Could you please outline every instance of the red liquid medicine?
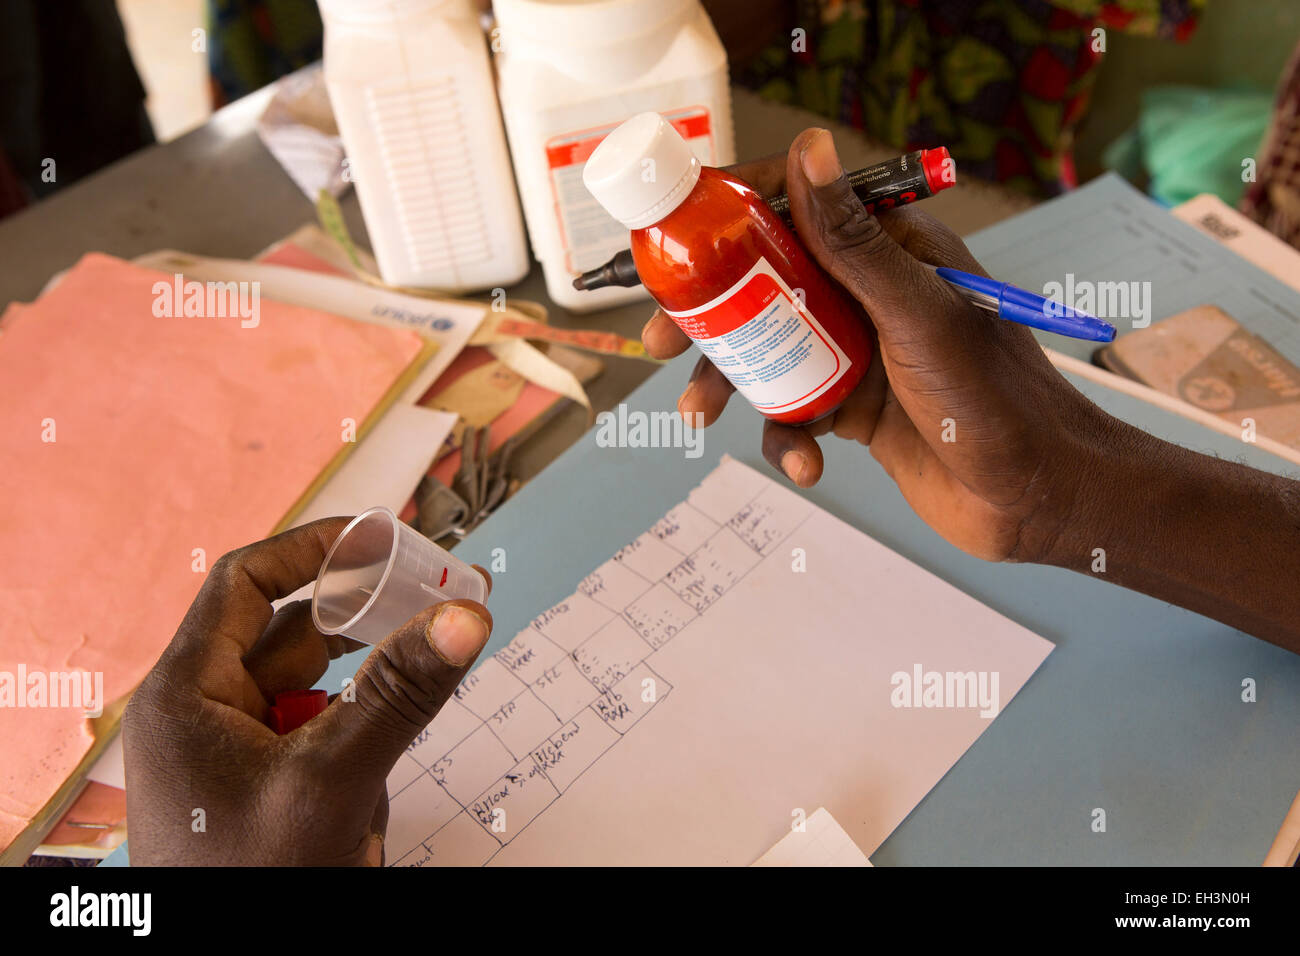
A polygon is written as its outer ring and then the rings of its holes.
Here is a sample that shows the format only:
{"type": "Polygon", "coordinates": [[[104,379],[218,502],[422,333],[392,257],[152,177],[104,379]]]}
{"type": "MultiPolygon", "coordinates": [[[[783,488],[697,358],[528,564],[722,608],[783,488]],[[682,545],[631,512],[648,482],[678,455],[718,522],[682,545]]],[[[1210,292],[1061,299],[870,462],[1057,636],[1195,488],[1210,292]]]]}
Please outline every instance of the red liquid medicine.
{"type": "Polygon", "coordinates": [[[733,175],[702,165],[672,125],[654,112],[633,117],[609,134],[594,151],[584,170],[584,184],[607,211],[631,230],[631,248],[638,275],[655,300],[763,416],[791,425],[811,422],[835,410],[864,377],[873,350],[865,322],[845,292],[826,275],[754,189],[733,175]]]}

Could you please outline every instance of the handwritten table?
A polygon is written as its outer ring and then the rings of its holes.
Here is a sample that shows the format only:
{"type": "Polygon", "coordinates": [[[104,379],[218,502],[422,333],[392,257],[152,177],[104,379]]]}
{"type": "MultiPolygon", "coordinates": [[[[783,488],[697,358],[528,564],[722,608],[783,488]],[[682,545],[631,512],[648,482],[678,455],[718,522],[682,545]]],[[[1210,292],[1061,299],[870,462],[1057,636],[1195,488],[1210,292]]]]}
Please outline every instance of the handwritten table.
{"type": "Polygon", "coordinates": [[[717,499],[712,506],[685,501],[582,581],[575,594],[538,617],[508,645],[474,670],[388,778],[391,814],[386,850],[389,861],[405,866],[484,864],[549,806],[673,690],[652,665],[656,651],[678,635],[779,545],[814,510],[805,501],[766,489],[740,505],[717,499]]]}

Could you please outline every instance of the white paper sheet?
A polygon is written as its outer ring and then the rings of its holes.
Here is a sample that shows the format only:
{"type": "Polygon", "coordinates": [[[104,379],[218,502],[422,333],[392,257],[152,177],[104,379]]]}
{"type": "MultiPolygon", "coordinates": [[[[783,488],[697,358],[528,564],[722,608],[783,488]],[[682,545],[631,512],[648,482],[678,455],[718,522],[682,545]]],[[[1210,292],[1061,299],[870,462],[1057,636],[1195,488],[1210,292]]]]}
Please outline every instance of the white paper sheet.
{"type": "Polygon", "coordinates": [[[101,756],[88,772],[89,779],[107,785],[125,790],[124,759],[120,733],[110,743],[101,756]]]}
{"type": "Polygon", "coordinates": [[[728,458],[682,504],[580,582],[574,596],[537,617],[510,645],[475,669],[391,773],[387,860],[400,865],[563,864],[751,864],[788,831],[794,808],[825,805],[864,852],[871,854],[992,721],[972,699],[956,706],[959,687],[996,687],[1003,708],[1052,649],[1045,641],[745,465],[728,458]],[[916,674],[960,675],[931,708],[921,686],[903,696],[901,680],[916,674]]]}
{"type": "Polygon", "coordinates": [[[801,828],[794,828],[770,850],[751,865],[757,867],[871,867],[871,863],[829,812],[824,808],[819,808],[814,813],[799,821],[801,828]]]}
{"type": "Polygon", "coordinates": [[[321,518],[339,515],[355,515],[373,506],[385,505],[398,513],[405,506],[458,419],[457,414],[413,405],[396,404],[385,413],[293,522],[296,527],[321,518]]]}
{"type": "Polygon", "coordinates": [[[1300,290],[1300,252],[1226,203],[1216,195],[1206,193],[1184,202],[1170,210],[1171,214],[1205,233],[1239,256],[1292,288],[1300,290]]]}

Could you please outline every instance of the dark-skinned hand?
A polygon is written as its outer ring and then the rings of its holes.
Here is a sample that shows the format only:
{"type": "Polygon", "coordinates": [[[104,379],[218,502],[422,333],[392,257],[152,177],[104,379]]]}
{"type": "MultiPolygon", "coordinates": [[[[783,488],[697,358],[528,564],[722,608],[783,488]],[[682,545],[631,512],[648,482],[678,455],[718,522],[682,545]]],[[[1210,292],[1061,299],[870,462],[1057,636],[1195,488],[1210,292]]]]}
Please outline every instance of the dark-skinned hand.
{"type": "MultiPolygon", "coordinates": [[[[871,216],[849,187],[828,130],[809,129],[799,135],[785,154],[729,168],[766,197],[787,191],[797,235],[823,269],[850,293],[874,328],[879,345],[861,384],[835,413],[804,427],[763,421],[763,456],[802,488],[818,482],[825,462],[816,438],[829,433],[868,446],[918,514],[947,540],[968,552],[989,560],[1036,560],[1067,516],[1089,449],[1103,443],[1114,422],[1077,391],[1052,366],[1028,329],[975,309],[929,267],[942,266],[987,275],[959,237],[914,205],[871,216]]],[[[702,356],[677,406],[684,415],[700,415],[707,426],[718,418],[735,388],[702,356]]],[[[662,359],[683,353],[692,343],[667,315],[657,311],[641,334],[649,354],[662,359]]]]}
{"type": "Polygon", "coordinates": [[[312,623],[309,601],[294,602],[272,614],[271,603],[313,580],[328,549],[349,518],[321,520],[227,554],[215,564],[172,641],[129,702],[123,720],[131,861],[141,865],[381,865],[388,812],[386,778],[397,760],[454,691],[489,637],[493,622],[485,606],[466,600],[448,601],[423,611],[376,646],[361,666],[348,693],[334,697],[326,711],[282,737],[265,725],[268,706],[281,691],[309,688],[322,676],[331,659],[366,645],[320,634],[312,623]]]}

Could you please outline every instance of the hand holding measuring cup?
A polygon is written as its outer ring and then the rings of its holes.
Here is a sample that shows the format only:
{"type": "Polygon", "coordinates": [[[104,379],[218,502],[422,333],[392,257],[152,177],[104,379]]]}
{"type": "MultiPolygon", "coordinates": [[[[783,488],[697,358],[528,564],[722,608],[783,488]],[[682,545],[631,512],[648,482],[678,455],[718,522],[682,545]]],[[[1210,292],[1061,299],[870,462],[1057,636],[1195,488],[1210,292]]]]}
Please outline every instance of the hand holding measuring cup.
{"type": "Polygon", "coordinates": [[[481,603],[487,599],[487,585],[482,575],[397,518],[389,508],[377,507],[364,512],[347,525],[331,547],[318,574],[312,601],[313,621],[323,635],[343,635],[367,644],[377,644],[418,612],[433,603],[462,598],[481,603]]]}
{"type": "Polygon", "coordinates": [[[420,564],[419,541],[386,509],[374,509],[354,519],[326,518],[226,554],[213,566],[174,638],[132,698],[123,718],[131,860],[139,865],[380,865],[388,815],[386,779],[394,764],[450,697],[488,640],[493,622],[483,602],[491,588],[487,573],[454,559],[444,567],[420,564]],[[332,659],[365,646],[344,633],[376,645],[357,672],[349,697],[336,697],[323,713],[282,737],[266,725],[275,696],[315,685],[332,659]],[[316,601],[293,602],[272,613],[272,603],[319,577],[316,601]],[[313,602],[335,630],[325,635],[313,625],[313,602]],[[403,608],[415,608],[387,632],[377,632],[403,608]],[[415,568],[430,570],[433,580],[413,580],[415,568]],[[350,593],[347,583],[373,591],[350,593]],[[460,597],[451,587],[480,598],[460,597]]]}

